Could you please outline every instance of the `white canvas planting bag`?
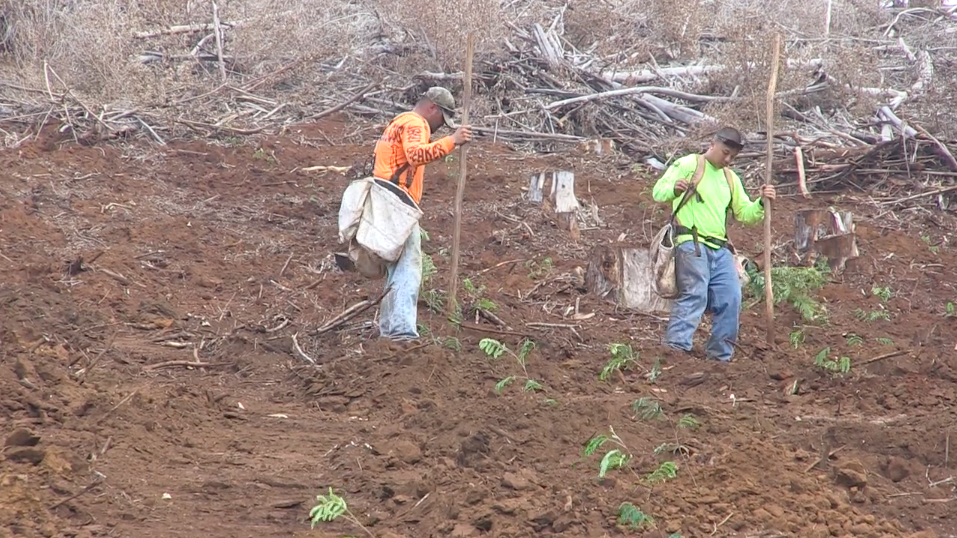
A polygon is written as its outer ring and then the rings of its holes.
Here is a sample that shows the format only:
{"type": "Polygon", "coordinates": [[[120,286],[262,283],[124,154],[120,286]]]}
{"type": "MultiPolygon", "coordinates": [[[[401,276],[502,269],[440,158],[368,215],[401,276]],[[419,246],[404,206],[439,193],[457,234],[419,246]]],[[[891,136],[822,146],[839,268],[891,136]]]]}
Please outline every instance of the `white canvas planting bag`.
{"type": "Polygon", "coordinates": [[[388,262],[396,262],[402,253],[407,239],[419,221],[423,213],[407,193],[392,183],[375,179],[369,191],[355,237],[357,243],[370,252],[388,262]]]}
{"type": "Polygon", "coordinates": [[[370,177],[352,181],[343,194],[339,212],[339,243],[347,245],[347,255],[356,269],[367,278],[378,279],[386,276],[386,263],[397,261],[403,252],[405,242],[423,214],[411,197],[394,183],[370,177]]]}

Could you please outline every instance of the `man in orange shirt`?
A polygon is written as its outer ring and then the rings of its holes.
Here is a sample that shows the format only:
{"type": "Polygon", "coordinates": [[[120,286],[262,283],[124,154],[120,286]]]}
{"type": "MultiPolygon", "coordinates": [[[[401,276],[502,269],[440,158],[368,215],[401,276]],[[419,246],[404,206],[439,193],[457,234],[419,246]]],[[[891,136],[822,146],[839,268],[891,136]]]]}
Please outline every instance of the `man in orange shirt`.
{"type": "MultiPolygon", "coordinates": [[[[464,125],[456,128],[453,121],[455,102],[448,89],[433,86],[420,99],[412,111],[401,114],[392,121],[376,145],[373,175],[398,187],[397,194],[402,193],[404,201],[417,207],[422,197],[425,164],[444,158],[456,148],[469,142],[472,136],[470,126],[464,125]],[[431,142],[431,133],[444,125],[455,130],[453,134],[431,142]]],[[[387,280],[385,285],[392,288],[381,303],[379,317],[380,336],[394,340],[407,341],[417,339],[417,306],[422,277],[422,260],[420,231],[417,225],[407,240],[400,258],[387,266],[387,280]]]]}

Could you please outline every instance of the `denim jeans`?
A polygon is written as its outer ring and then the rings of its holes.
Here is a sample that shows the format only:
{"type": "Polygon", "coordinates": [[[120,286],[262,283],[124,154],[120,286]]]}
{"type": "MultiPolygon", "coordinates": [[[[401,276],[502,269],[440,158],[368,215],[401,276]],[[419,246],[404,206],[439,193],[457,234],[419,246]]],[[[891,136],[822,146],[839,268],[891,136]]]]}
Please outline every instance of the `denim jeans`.
{"type": "Polygon", "coordinates": [[[679,294],[673,304],[664,343],[669,346],[690,352],[693,345],[693,336],[705,311],[713,313],[712,333],[706,347],[706,358],[725,362],[730,361],[734,350],[732,343],[736,342],[739,329],[739,318],[742,292],[732,253],[726,248],[715,250],[699,243],[701,256],[696,256],[693,241],[688,241],[676,246],[676,277],[679,294]]]}
{"type": "Polygon", "coordinates": [[[417,331],[417,306],[422,277],[422,260],[420,228],[416,224],[407,240],[402,253],[396,262],[388,264],[386,286],[393,288],[381,301],[379,317],[379,331],[381,337],[393,339],[416,339],[420,337],[417,331]]]}

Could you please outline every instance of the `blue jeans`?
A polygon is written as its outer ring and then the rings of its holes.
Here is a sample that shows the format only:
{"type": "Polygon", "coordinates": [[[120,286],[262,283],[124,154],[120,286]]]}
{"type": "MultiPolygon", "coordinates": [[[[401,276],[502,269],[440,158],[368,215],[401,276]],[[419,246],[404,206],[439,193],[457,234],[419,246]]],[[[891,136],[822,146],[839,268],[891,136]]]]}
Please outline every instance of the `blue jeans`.
{"type": "Polygon", "coordinates": [[[385,296],[380,305],[379,322],[379,336],[392,339],[416,339],[420,337],[417,331],[417,306],[422,277],[422,260],[420,228],[416,224],[407,240],[402,253],[396,262],[387,265],[386,289],[391,286],[392,290],[385,296]]]}
{"type": "Polygon", "coordinates": [[[742,292],[732,253],[726,248],[715,250],[700,243],[701,257],[696,257],[693,241],[686,241],[676,247],[676,277],[679,294],[673,304],[664,343],[669,346],[690,352],[693,345],[693,336],[705,311],[710,311],[713,315],[711,336],[706,346],[706,358],[726,362],[730,361],[734,350],[732,343],[736,342],[739,330],[739,318],[742,292]]]}

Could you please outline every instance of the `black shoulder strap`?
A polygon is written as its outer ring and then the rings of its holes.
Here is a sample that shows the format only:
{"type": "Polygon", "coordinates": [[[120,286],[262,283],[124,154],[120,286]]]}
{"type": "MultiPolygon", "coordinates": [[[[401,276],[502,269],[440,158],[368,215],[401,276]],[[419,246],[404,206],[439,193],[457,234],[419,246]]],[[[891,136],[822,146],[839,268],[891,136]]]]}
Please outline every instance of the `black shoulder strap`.
{"type": "Polygon", "coordinates": [[[677,214],[696,192],[696,188],[703,177],[705,169],[704,162],[704,156],[699,154],[696,158],[696,167],[689,186],[680,202],[673,212],[670,221],[673,226],[676,222],[677,214]]]}
{"type": "Polygon", "coordinates": [[[409,164],[407,163],[397,169],[389,181],[399,186],[399,177],[404,173],[410,168],[409,164]]]}
{"type": "MultiPolygon", "coordinates": [[[[388,181],[398,186],[399,184],[399,179],[410,167],[408,163],[398,168],[394,173],[389,179],[388,181]]],[[[372,164],[372,169],[374,173],[376,157],[373,153],[372,164]]]]}

